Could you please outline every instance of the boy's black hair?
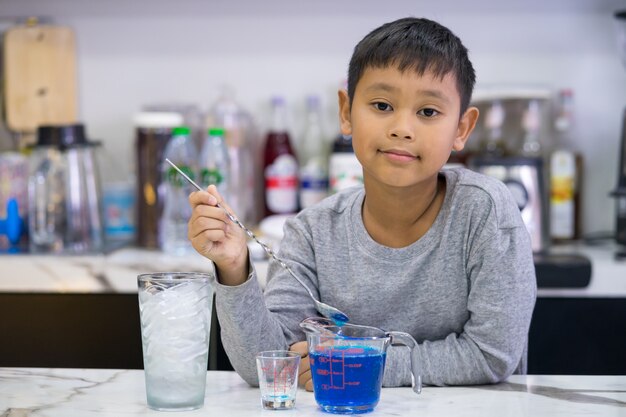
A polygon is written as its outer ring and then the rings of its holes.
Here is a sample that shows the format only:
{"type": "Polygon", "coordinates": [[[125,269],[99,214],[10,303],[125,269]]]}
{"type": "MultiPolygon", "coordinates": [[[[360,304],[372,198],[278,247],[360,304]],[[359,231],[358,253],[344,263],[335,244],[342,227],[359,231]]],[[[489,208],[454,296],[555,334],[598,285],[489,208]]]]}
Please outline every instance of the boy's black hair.
{"type": "Polygon", "coordinates": [[[461,115],[465,112],[470,102],[475,82],[475,72],[469,59],[467,50],[459,38],[447,28],[434,21],[423,18],[408,17],[387,23],[374,30],[367,35],[356,45],[349,64],[348,75],[348,93],[351,104],[353,99],[356,86],[366,68],[384,68],[392,65],[397,67],[400,71],[415,70],[419,75],[423,75],[426,71],[431,71],[437,76],[442,78],[450,72],[455,76],[458,90],[461,100],[461,115]]]}

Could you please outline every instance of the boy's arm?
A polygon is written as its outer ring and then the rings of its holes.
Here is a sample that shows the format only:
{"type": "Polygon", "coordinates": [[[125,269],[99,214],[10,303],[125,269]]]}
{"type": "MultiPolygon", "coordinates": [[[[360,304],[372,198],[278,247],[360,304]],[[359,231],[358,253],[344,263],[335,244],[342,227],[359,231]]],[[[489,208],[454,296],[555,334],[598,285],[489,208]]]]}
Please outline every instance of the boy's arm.
{"type": "MultiPolygon", "coordinates": [[[[248,279],[240,286],[228,286],[215,283],[217,313],[221,328],[221,337],[224,348],[234,368],[245,381],[254,386],[258,385],[255,355],[259,352],[266,350],[288,350],[289,346],[303,337],[298,325],[304,318],[317,315],[314,305],[305,290],[286,272],[275,262],[270,262],[268,270],[268,281],[264,294],[261,289],[253,266],[250,267],[248,279]]],[[[303,277],[300,265],[290,260],[290,266],[303,277]]]]}
{"type": "Polygon", "coordinates": [[[258,386],[258,381],[255,356],[258,352],[266,350],[284,350],[288,348],[280,323],[266,308],[263,294],[258,281],[255,269],[250,262],[248,279],[242,284],[238,286],[223,285],[216,281],[215,286],[217,315],[221,329],[221,338],[224,348],[235,371],[250,385],[258,386]]]}
{"type": "MultiPolygon", "coordinates": [[[[468,299],[469,318],[460,334],[450,334],[445,339],[421,342],[414,352],[422,369],[423,383],[433,385],[460,385],[494,383],[504,380],[515,371],[526,351],[528,332],[536,297],[536,278],[528,234],[524,226],[501,230],[483,243],[471,253],[467,268],[470,275],[471,287],[468,299]]],[[[410,384],[410,376],[408,372],[409,356],[407,349],[395,347],[390,353],[384,383],[387,387],[410,384]]]]}

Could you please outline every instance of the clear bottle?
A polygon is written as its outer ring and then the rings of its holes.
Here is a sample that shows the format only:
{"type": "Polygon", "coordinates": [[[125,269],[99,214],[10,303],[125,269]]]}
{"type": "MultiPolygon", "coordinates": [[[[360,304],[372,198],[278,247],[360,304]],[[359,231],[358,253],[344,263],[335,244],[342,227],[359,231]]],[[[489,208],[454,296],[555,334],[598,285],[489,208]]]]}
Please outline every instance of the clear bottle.
{"type": "Polygon", "coordinates": [[[327,140],[324,134],[320,109],[319,96],[312,95],[307,97],[307,109],[305,126],[300,145],[299,159],[300,163],[300,208],[304,209],[319,202],[328,195],[328,166],[329,150],[327,144],[327,140]]]}
{"type": "Polygon", "coordinates": [[[495,100],[487,112],[485,120],[485,129],[487,130],[487,134],[481,143],[480,152],[483,156],[494,157],[503,157],[506,153],[506,149],[503,134],[503,127],[506,114],[503,104],[499,100],[495,100]]]}
{"type": "Polygon", "coordinates": [[[230,168],[229,155],[224,136],[224,129],[215,127],[208,129],[201,148],[199,166],[199,177],[200,185],[205,188],[212,184],[216,186],[223,199],[230,202],[230,168]]]}
{"type": "Polygon", "coordinates": [[[265,212],[266,216],[277,214],[288,214],[297,212],[298,208],[298,162],[292,147],[289,133],[287,129],[285,100],[279,96],[272,98],[272,124],[266,138],[264,157],[265,201],[265,212]]]}
{"type": "Polygon", "coordinates": [[[58,253],[64,251],[64,238],[67,225],[65,177],[67,177],[67,164],[61,150],[60,136],[48,134],[50,130],[39,127],[38,132],[38,141],[30,157],[30,172],[28,184],[28,196],[29,248],[31,253],[46,253],[51,252],[58,253]]]}
{"type": "Polygon", "coordinates": [[[187,236],[187,224],[191,215],[191,208],[188,202],[188,195],[194,190],[179,173],[164,160],[167,158],[178,166],[186,175],[195,180],[197,153],[190,134],[190,129],[185,126],[174,128],[172,138],[165,149],[162,166],[165,182],[164,209],[159,230],[160,234],[160,247],[165,253],[175,255],[185,255],[192,252],[192,247],[187,236]]]}
{"type": "Polygon", "coordinates": [[[339,135],[333,143],[332,148],[332,152],[329,159],[329,193],[333,194],[345,189],[355,186],[363,184],[363,176],[362,167],[355,154],[352,145],[352,136],[339,135]]]}
{"type": "Polygon", "coordinates": [[[207,126],[220,126],[224,128],[224,137],[229,157],[229,191],[228,204],[244,224],[252,225],[257,224],[264,212],[262,197],[263,182],[261,173],[262,151],[258,133],[251,115],[235,100],[233,90],[227,86],[222,86],[218,98],[213,104],[207,116],[207,126]]]}
{"type": "Polygon", "coordinates": [[[523,116],[522,122],[522,126],[524,130],[524,137],[521,146],[520,152],[522,156],[533,157],[542,157],[542,146],[540,138],[541,118],[539,101],[535,100],[531,100],[528,104],[528,106],[523,116]]]}
{"type": "Polygon", "coordinates": [[[556,242],[576,239],[580,237],[580,181],[582,173],[582,155],[574,150],[572,146],[570,133],[573,122],[573,90],[565,89],[559,92],[556,117],[554,126],[556,135],[554,149],[550,156],[550,237],[556,242]]]}

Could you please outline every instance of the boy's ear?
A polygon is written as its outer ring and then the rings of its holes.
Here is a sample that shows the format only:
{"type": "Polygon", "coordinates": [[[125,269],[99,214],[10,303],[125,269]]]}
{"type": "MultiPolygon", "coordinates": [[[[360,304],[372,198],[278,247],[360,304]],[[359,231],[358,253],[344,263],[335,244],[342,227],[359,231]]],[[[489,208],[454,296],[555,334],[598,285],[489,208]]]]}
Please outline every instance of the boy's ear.
{"type": "Polygon", "coordinates": [[[338,92],[339,113],[341,133],[344,135],[350,135],[352,134],[350,105],[350,101],[346,90],[341,88],[338,92]]]}
{"type": "Polygon", "coordinates": [[[477,122],[479,116],[479,112],[478,108],[474,107],[469,107],[465,112],[461,118],[458,125],[457,132],[457,136],[455,139],[453,146],[453,150],[458,151],[463,149],[467,141],[477,122]]]}

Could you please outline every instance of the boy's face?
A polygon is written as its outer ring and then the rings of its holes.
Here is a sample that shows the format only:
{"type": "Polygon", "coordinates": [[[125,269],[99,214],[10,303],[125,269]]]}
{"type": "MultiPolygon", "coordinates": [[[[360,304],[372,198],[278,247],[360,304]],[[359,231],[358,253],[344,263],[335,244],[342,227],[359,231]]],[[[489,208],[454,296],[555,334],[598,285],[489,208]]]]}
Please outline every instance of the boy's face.
{"type": "Polygon", "coordinates": [[[357,84],[351,107],[345,90],[339,93],[341,125],[343,135],[352,135],[354,151],[363,167],[365,180],[381,182],[390,186],[405,187],[415,185],[434,178],[448,159],[452,150],[461,150],[475,125],[478,114],[477,108],[469,108],[460,119],[460,99],[454,76],[448,74],[442,79],[428,72],[421,76],[411,70],[400,72],[394,65],[386,68],[367,68],[357,84]]]}

